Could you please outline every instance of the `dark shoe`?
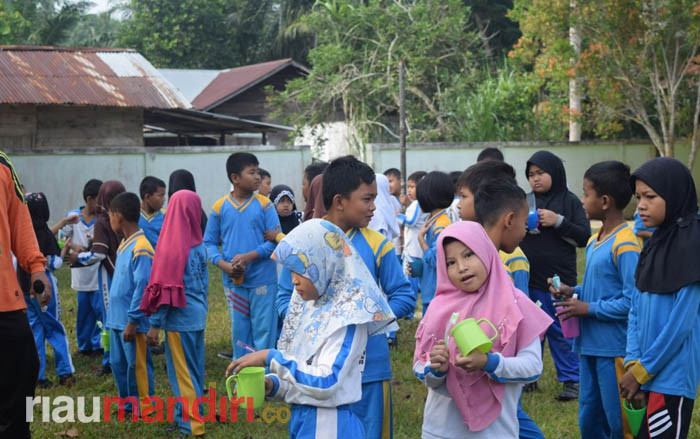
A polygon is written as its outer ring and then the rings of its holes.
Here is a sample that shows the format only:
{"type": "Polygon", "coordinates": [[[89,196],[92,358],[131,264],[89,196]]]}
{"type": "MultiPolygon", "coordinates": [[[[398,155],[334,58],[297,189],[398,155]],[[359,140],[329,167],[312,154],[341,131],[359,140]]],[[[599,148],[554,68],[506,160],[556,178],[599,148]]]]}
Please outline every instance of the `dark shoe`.
{"type": "Polygon", "coordinates": [[[73,375],[71,374],[67,374],[65,375],[59,376],[59,385],[66,386],[71,386],[75,383],[75,379],[73,375]]]}
{"type": "Polygon", "coordinates": [[[93,350],[88,354],[91,357],[102,357],[104,353],[103,349],[101,348],[93,350]]]}
{"type": "Polygon", "coordinates": [[[227,352],[219,352],[217,355],[217,357],[230,361],[232,361],[233,353],[234,352],[231,351],[227,352]]]}
{"type": "Polygon", "coordinates": [[[525,393],[530,393],[535,392],[538,388],[537,382],[535,381],[536,382],[529,383],[523,386],[523,387],[522,391],[525,393]]]}
{"type": "Polygon", "coordinates": [[[162,342],[158,345],[150,348],[151,350],[151,354],[154,355],[161,355],[164,353],[165,349],[164,342],[162,342]]]}
{"type": "Polygon", "coordinates": [[[77,350],[73,352],[73,356],[91,356],[93,351],[89,350],[77,350]]]}
{"type": "Polygon", "coordinates": [[[104,365],[106,366],[102,366],[102,368],[95,373],[96,376],[101,377],[107,375],[111,375],[112,373],[111,367],[108,365],[104,365]]]}
{"type": "Polygon", "coordinates": [[[42,389],[46,389],[51,388],[55,386],[55,384],[47,379],[42,379],[44,380],[38,380],[37,387],[41,388],[42,389]]]}
{"type": "Polygon", "coordinates": [[[557,398],[557,400],[562,401],[569,401],[578,399],[579,393],[579,383],[575,382],[565,382],[563,385],[563,389],[561,394],[557,398]]]}

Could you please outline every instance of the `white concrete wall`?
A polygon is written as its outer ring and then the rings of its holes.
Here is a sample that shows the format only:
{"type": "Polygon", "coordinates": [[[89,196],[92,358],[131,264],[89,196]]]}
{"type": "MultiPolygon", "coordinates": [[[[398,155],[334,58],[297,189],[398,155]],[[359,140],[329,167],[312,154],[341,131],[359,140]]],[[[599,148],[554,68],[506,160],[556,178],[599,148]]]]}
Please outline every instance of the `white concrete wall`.
{"type": "Polygon", "coordinates": [[[298,207],[303,210],[304,204],[301,189],[303,170],[312,160],[309,146],[282,147],[262,146],[227,147],[206,147],[140,148],[45,151],[35,153],[4,151],[10,156],[27,191],[40,191],[46,194],[51,210],[51,221],[55,222],[68,212],[83,203],[82,190],[85,183],[93,177],[105,181],[115,178],[125,184],[127,190],[138,194],[140,181],[147,175],[153,175],[168,183],[170,172],[182,168],[187,169],[194,175],[198,193],[202,199],[204,209],[208,212],[215,201],[227,193],[230,187],[225,167],[228,156],[233,152],[248,151],[257,156],[261,166],[272,174],[272,184],[286,184],[292,187],[299,201],[298,207]]]}

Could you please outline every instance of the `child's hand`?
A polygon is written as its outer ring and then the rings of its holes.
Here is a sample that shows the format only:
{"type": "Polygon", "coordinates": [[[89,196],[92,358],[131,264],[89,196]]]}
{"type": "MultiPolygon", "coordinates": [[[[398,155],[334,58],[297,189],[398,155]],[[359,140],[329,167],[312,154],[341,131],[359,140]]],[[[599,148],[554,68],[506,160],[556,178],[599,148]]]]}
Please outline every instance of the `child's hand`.
{"type": "Polygon", "coordinates": [[[257,366],[262,367],[266,366],[266,360],[270,349],[265,349],[248,354],[230,363],[226,371],[226,377],[238,373],[242,369],[246,367],[252,367],[257,366]]]}
{"type": "Polygon", "coordinates": [[[79,215],[77,214],[73,214],[64,218],[63,222],[63,226],[70,224],[77,224],[79,221],[79,215]]]}
{"type": "Polygon", "coordinates": [[[443,340],[439,340],[432,348],[430,354],[430,368],[438,371],[444,373],[448,371],[449,365],[449,351],[443,340]]]}
{"type": "Polygon", "coordinates": [[[640,390],[634,395],[630,401],[631,404],[633,408],[637,409],[641,409],[647,406],[647,397],[646,392],[640,390]]]}
{"type": "Polygon", "coordinates": [[[641,386],[637,381],[631,371],[627,371],[620,380],[619,386],[620,390],[620,396],[628,400],[628,401],[632,401],[633,397],[638,393],[641,386]]]}
{"type": "Polygon", "coordinates": [[[588,315],[589,303],[581,301],[575,298],[570,298],[564,301],[552,304],[557,307],[563,307],[564,309],[556,313],[557,318],[561,316],[561,320],[567,320],[570,318],[579,316],[584,317],[588,315]]]}
{"type": "Polygon", "coordinates": [[[75,251],[71,251],[68,255],[68,257],[71,263],[73,264],[77,263],[79,255],[79,253],[75,251]]]}
{"type": "Polygon", "coordinates": [[[266,396],[270,394],[273,389],[274,385],[273,381],[269,377],[265,377],[265,394],[266,396]]]}
{"type": "Polygon", "coordinates": [[[234,269],[238,268],[240,270],[244,270],[246,266],[258,257],[257,251],[252,251],[250,252],[236,255],[231,262],[234,267],[234,269]]]}
{"type": "Polygon", "coordinates": [[[234,266],[231,262],[228,262],[222,259],[220,260],[219,260],[217,264],[220,269],[227,275],[230,277],[234,277],[236,273],[234,266]]]}
{"type": "Polygon", "coordinates": [[[275,230],[269,230],[264,232],[264,240],[269,241],[276,242],[276,238],[277,236],[280,232],[280,228],[278,225],[275,230]]]}
{"type": "Polygon", "coordinates": [[[469,355],[465,356],[458,354],[455,360],[455,365],[463,369],[468,372],[475,372],[483,369],[486,364],[488,359],[487,355],[475,348],[469,355]]]}
{"type": "Polygon", "coordinates": [[[67,255],[68,255],[71,248],[71,242],[72,238],[67,238],[64,242],[64,244],[61,250],[61,257],[62,259],[66,259],[67,255]]]}
{"type": "Polygon", "coordinates": [[[136,324],[132,323],[133,322],[128,322],[123,332],[123,338],[124,342],[131,342],[135,341],[136,330],[137,328],[136,324]]]}
{"type": "Polygon", "coordinates": [[[146,341],[147,345],[152,346],[157,346],[159,343],[159,333],[160,329],[158,328],[151,327],[147,333],[146,337],[146,341]]]}
{"type": "Polygon", "coordinates": [[[545,209],[538,209],[539,224],[544,227],[551,227],[555,226],[559,219],[559,215],[551,210],[545,209]]]}
{"type": "Polygon", "coordinates": [[[547,278],[547,283],[549,288],[549,292],[554,296],[554,298],[559,300],[569,298],[573,296],[574,292],[573,288],[561,282],[560,283],[560,288],[558,289],[554,288],[553,283],[553,278],[547,278]]]}

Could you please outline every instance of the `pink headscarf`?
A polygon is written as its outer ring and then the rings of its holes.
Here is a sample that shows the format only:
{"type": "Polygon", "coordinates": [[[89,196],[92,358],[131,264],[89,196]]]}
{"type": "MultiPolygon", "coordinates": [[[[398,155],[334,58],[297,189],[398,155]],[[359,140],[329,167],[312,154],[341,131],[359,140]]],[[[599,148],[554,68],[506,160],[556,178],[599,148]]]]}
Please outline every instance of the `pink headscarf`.
{"type": "Polygon", "coordinates": [[[183,278],[191,248],[198,245],[202,242],[201,219],[201,201],[197,194],[188,190],[181,190],[174,193],[169,200],[168,207],[163,226],[158,241],[150,275],[149,283],[146,288],[139,308],[148,315],[155,313],[160,305],[165,305],[181,308],[186,307],[186,302],[183,278]]]}
{"type": "MultiPolygon", "coordinates": [[[[497,250],[481,225],[471,220],[452,224],[440,234],[437,244],[437,289],[427,313],[417,329],[414,361],[429,363],[429,354],[435,342],[444,338],[446,326],[453,312],[459,312],[460,320],[471,317],[476,319],[487,318],[498,330],[498,336],[494,342],[492,352],[497,352],[506,357],[513,357],[520,350],[544,333],[553,320],[522,292],[515,288],[501,261],[497,250]],[[477,292],[467,293],[454,286],[448,278],[443,243],[447,237],[457,239],[467,246],[479,257],[486,267],[488,278],[477,292]]],[[[500,415],[505,386],[490,379],[485,371],[469,373],[453,364],[459,350],[451,337],[448,346],[451,362],[446,379],[447,389],[459,410],[467,427],[472,431],[482,431],[500,415]]]]}

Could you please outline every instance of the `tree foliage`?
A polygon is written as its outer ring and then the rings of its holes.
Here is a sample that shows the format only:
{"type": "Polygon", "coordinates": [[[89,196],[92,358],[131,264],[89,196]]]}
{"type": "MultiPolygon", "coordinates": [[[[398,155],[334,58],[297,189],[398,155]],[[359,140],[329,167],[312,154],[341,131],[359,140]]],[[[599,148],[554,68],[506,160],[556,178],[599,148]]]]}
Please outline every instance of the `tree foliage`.
{"type": "Polygon", "coordinates": [[[90,5],[89,1],[45,0],[4,0],[6,16],[13,17],[14,25],[11,32],[5,33],[5,44],[56,45],[62,45],[66,43],[72,30],[86,12],[90,5]]]}
{"type": "Polygon", "coordinates": [[[474,75],[480,53],[480,42],[475,31],[469,28],[469,12],[459,0],[439,1],[435,0],[409,1],[370,0],[365,3],[346,0],[318,1],[312,12],[301,20],[316,35],[316,45],[308,54],[312,69],[310,76],[292,81],[284,92],[272,98],[289,124],[302,125],[326,122],[340,112],[360,132],[360,140],[387,135],[395,138],[397,134],[399,100],[398,71],[400,60],[406,64],[406,101],[409,138],[417,140],[444,139],[449,135],[450,116],[441,105],[445,102],[440,98],[452,84],[474,75]]]}
{"type": "Polygon", "coordinates": [[[567,112],[564,102],[569,79],[577,74],[583,83],[588,104],[583,115],[574,115],[583,119],[584,125],[601,137],[611,135],[621,129],[621,121],[628,120],[641,125],[662,156],[674,156],[674,145],[679,136],[689,136],[694,147],[688,162],[691,166],[695,156],[700,112],[700,83],[698,79],[698,57],[700,46],[700,3],[696,0],[591,0],[570,5],[569,0],[516,0],[512,16],[519,21],[523,35],[513,53],[515,58],[533,67],[533,73],[546,82],[550,94],[561,100],[563,112],[567,112]],[[583,50],[578,58],[569,44],[568,30],[571,25],[581,34],[583,50]],[[572,58],[577,62],[573,65],[569,62],[572,58]]]}

